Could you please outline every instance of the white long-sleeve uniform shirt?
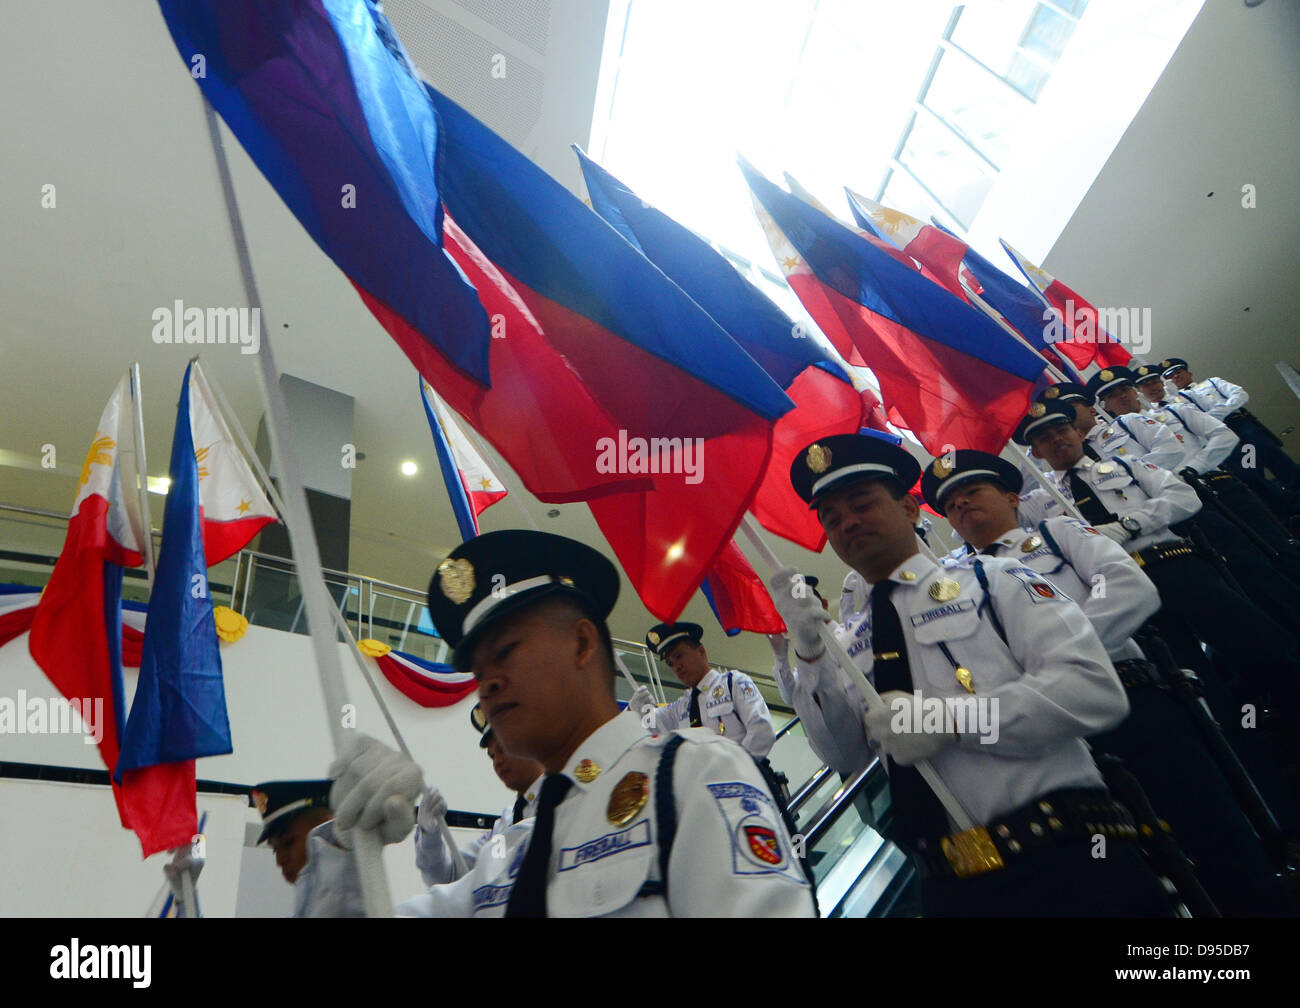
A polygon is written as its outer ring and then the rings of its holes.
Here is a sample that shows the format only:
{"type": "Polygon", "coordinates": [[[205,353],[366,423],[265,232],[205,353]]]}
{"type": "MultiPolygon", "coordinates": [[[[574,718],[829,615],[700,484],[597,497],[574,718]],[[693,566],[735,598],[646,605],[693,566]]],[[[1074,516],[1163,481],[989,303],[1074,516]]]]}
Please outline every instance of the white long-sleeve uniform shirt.
{"type": "Polygon", "coordinates": [[[1018,528],[1009,531],[988,547],[989,555],[1017,560],[1039,572],[1078,604],[1094,628],[1112,662],[1144,657],[1131,635],[1161,607],[1157,588],[1119,544],[1075,518],[1059,516],[1046,519],[1033,530],[1018,528]]]}
{"type": "MultiPolygon", "coordinates": [[[[738,671],[729,673],[711,669],[698,684],[701,726],[736,742],[758,760],[766,757],[774,744],[775,736],[770,712],[757,687],[749,675],[738,671]]],[[[664,734],[691,727],[689,711],[691,692],[688,687],[679,698],[654,712],[658,731],[664,734]]]]}
{"type": "MultiPolygon", "coordinates": [[[[889,578],[896,584],[891,601],[901,618],[914,690],[950,702],[973,695],[961,685],[948,655],[971,674],[973,693],[994,716],[988,733],[970,730],[930,760],[932,766],[975,823],[985,823],[1055,789],[1104,787],[1083,738],[1116,726],[1128,712],[1128,700],[1102,645],[1082,611],[1038,573],[1013,560],[982,557],[946,568],[918,553],[899,566],[889,578]],[[946,601],[937,601],[929,590],[944,578],[957,582],[958,593],[946,601]],[[993,608],[1007,638],[1004,642],[988,612],[993,608]],[[988,581],[988,592],[981,586],[978,564],[988,581]]],[[[871,600],[865,610],[837,633],[859,669],[874,683],[871,600]]],[[[859,692],[828,654],[811,663],[798,662],[800,674],[807,666],[838,687],[833,696],[827,687],[822,701],[845,704],[855,713],[864,706],[859,692]]]]}
{"type": "Polygon", "coordinates": [[[1188,386],[1187,390],[1178,390],[1174,385],[1174,390],[1166,399],[1175,402],[1184,401],[1222,421],[1233,412],[1244,407],[1249,400],[1249,394],[1240,386],[1218,377],[1212,377],[1188,386]]]}
{"type": "MultiPolygon", "coordinates": [[[[841,702],[823,702],[819,691],[822,677],[816,666],[801,665],[797,668],[791,666],[788,652],[776,660],[773,670],[783,700],[792,706],[803,727],[810,747],[819,759],[841,775],[853,774],[868,764],[874,755],[868,747],[859,714],[841,702]]],[[[830,696],[838,696],[839,687],[831,676],[830,696]]]]}
{"type": "MultiPolygon", "coordinates": [[[[785,917],[813,917],[815,905],[773,801],[749,755],[702,729],[685,730],[671,776],[677,823],[665,891],[659,865],[660,828],[654,795],[656,771],[668,735],[648,736],[636,717],[619,715],[607,722],[580,745],[562,772],[574,783],[556,810],[546,896],[549,917],[785,917]],[[646,802],[621,821],[633,806],[627,795],[645,794],[646,802]]],[[[455,882],[436,886],[395,908],[398,916],[445,917],[503,917],[536,820],[529,819],[507,828],[500,857],[492,844],[482,849],[472,872],[455,882]]],[[[334,892],[358,889],[353,854],[325,845],[322,857],[309,863],[334,892]]]]}
{"type": "MultiPolygon", "coordinates": [[[[426,831],[417,823],[414,833],[417,866],[426,885],[446,884],[460,877],[450,851],[446,847],[441,830],[426,831]]],[[[514,823],[535,816],[538,793],[543,777],[539,778],[524,791],[525,804],[519,817],[515,817],[515,802],[506,807],[490,829],[474,839],[460,851],[467,872],[472,869],[483,846],[497,836],[501,836],[514,823]]]]}
{"type": "MultiPolygon", "coordinates": [[[[1201,503],[1194,490],[1171,472],[1143,463],[1125,465],[1118,458],[1100,463],[1083,456],[1077,465],[1080,477],[1092,489],[1097,500],[1118,518],[1128,516],[1135,519],[1141,527],[1141,535],[1122,545],[1128,552],[1134,553],[1153,545],[1179,539],[1169,526],[1191,517],[1201,509],[1201,503]]],[[[1023,496],[1017,515],[1022,526],[1033,528],[1049,517],[1064,514],[1064,508],[1040,487],[1023,496]]],[[[1065,499],[1074,500],[1066,472],[1054,472],[1051,477],[1065,499]]]]}
{"type": "Polygon", "coordinates": [[[1187,454],[1187,449],[1173,431],[1151,418],[1135,413],[1115,417],[1108,425],[1099,424],[1088,434],[1086,441],[1101,458],[1121,457],[1130,462],[1146,462],[1175,472],[1187,454]]]}
{"type": "Polygon", "coordinates": [[[1182,463],[1173,470],[1191,466],[1198,474],[1215,470],[1239,446],[1240,440],[1234,432],[1219,420],[1189,404],[1174,404],[1166,400],[1150,409],[1150,416],[1179,435],[1188,451],[1182,463]]]}

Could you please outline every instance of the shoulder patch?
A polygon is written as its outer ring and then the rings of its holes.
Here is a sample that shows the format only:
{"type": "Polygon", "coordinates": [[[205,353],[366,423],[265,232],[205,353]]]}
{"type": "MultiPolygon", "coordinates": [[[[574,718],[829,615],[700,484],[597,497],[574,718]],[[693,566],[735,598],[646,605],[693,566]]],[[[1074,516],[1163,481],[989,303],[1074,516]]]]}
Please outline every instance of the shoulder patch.
{"type": "Polygon", "coordinates": [[[1155,471],[1160,468],[1150,463],[1144,462],[1143,464],[1147,469],[1155,471]]]}
{"type": "Polygon", "coordinates": [[[743,781],[706,784],[715,802],[732,842],[732,872],[737,876],[781,875],[802,886],[808,885],[792,855],[779,823],[779,817],[772,799],[761,789],[743,781]]]}
{"type": "Polygon", "coordinates": [[[1062,592],[1045,579],[1041,574],[1027,567],[1020,566],[1007,569],[1006,573],[1020,582],[1032,602],[1036,604],[1057,601],[1070,601],[1069,597],[1062,592]]]}

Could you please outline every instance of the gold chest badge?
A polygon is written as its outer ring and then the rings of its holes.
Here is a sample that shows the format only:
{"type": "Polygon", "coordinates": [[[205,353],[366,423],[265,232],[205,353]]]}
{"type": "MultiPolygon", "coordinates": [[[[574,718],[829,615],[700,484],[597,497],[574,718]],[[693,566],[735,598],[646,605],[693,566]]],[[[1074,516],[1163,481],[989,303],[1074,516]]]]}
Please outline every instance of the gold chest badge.
{"type": "Polygon", "coordinates": [[[625,775],[618,783],[611,794],[607,807],[607,819],[612,825],[622,826],[633,820],[647,803],[650,793],[649,777],[644,773],[635,770],[625,775]]]}
{"type": "Polygon", "coordinates": [[[1037,535],[1032,535],[1022,543],[1020,548],[1022,553],[1030,553],[1040,548],[1043,544],[1043,540],[1037,535]]]}
{"type": "Polygon", "coordinates": [[[939,602],[947,602],[957,598],[960,592],[960,584],[954,580],[947,578],[940,578],[929,587],[929,594],[932,599],[939,602]]]}

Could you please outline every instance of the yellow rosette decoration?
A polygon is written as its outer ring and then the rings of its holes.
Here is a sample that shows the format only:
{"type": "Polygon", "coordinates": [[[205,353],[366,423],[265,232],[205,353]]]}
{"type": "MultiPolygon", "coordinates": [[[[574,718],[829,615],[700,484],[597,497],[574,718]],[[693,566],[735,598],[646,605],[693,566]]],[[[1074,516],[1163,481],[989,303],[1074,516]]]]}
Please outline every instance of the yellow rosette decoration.
{"type": "Polygon", "coordinates": [[[369,638],[358,641],[357,646],[361,653],[370,657],[377,658],[381,657],[387,654],[392,650],[391,646],[375,639],[369,638]]]}
{"type": "Polygon", "coordinates": [[[240,640],[245,634],[249,625],[248,620],[241,614],[225,606],[215,606],[214,611],[214,619],[218,636],[223,641],[230,643],[240,640]]]}

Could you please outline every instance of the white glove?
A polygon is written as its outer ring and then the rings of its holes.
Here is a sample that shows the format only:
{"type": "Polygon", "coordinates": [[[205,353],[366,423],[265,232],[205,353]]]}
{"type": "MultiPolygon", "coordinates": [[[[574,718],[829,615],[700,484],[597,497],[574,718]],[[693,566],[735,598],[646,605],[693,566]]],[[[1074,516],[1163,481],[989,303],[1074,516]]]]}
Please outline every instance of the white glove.
{"type": "Polygon", "coordinates": [[[1096,530],[1121,545],[1124,545],[1130,541],[1131,537],[1128,531],[1122,527],[1119,522],[1113,522],[1095,526],[1096,530]]]}
{"type": "Polygon", "coordinates": [[[173,860],[163,865],[163,872],[171,889],[177,917],[189,917],[191,912],[186,905],[182,876],[187,870],[190,874],[193,885],[197,886],[199,876],[206,862],[205,857],[195,856],[193,844],[186,844],[173,849],[173,860]]]}
{"type": "Polygon", "coordinates": [[[767,638],[774,654],[775,659],[782,664],[788,664],[788,655],[789,639],[787,635],[783,634],[770,634],[767,638]]]}
{"type": "Polygon", "coordinates": [[[657,705],[648,687],[643,684],[639,684],[628,701],[628,709],[640,720],[643,727],[649,732],[655,732],[655,712],[657,705]]]}
{"type": "Polygon", "coordinates": [[[442,827],[447,809],[446,802],[436,787],[430,787],[420,804],[414,836],[416,852],[416,864],[427,885],[444,883],[453,880],[448,876],[451,866],[444,840],[442,827]]]}
{"type": "Polygon", "coordinates": [[[772,599],[795,644],[796,656],[811,659],[818,657],[823,649],[819,628],[821,624],[830,622],[830,616],[824,609],[811,588],[804,583],[801,575],[792,567],[784,567],[773,574],[768,583],[772,599]]]}
{"type": "Polygon", "coordinates": [[[955,733],[955,722],[949,709],[944,706],[944,722],[942,732],[915,732],[911,730],[915,724],[923,723],[923,718],[916,717],[914,710],[917,700],[914,694],[894,690],[881,694],[881,704],[875,705],[866,711],[865,722],[869,740],[898,764],[908,766],[929,759],[957,741],[955,733]],[[896,732],[895,726],[905,730],[896,732]]]}
{"type": "Polygon", "coordinates": [[[334,828],[336,836],[343,845],[351,847],[350,832],[353,828],[377,830],[384,844],[398,843],[411,831],[415,821],[414,808],[415,800],[425,789],[420,768],[408,757],[390,749],[369,736],[358,734],[349,738],[341,754],[330,767],[329,776],[335,780],[331,793],[331,807],[335,810],[334,828]]]}

